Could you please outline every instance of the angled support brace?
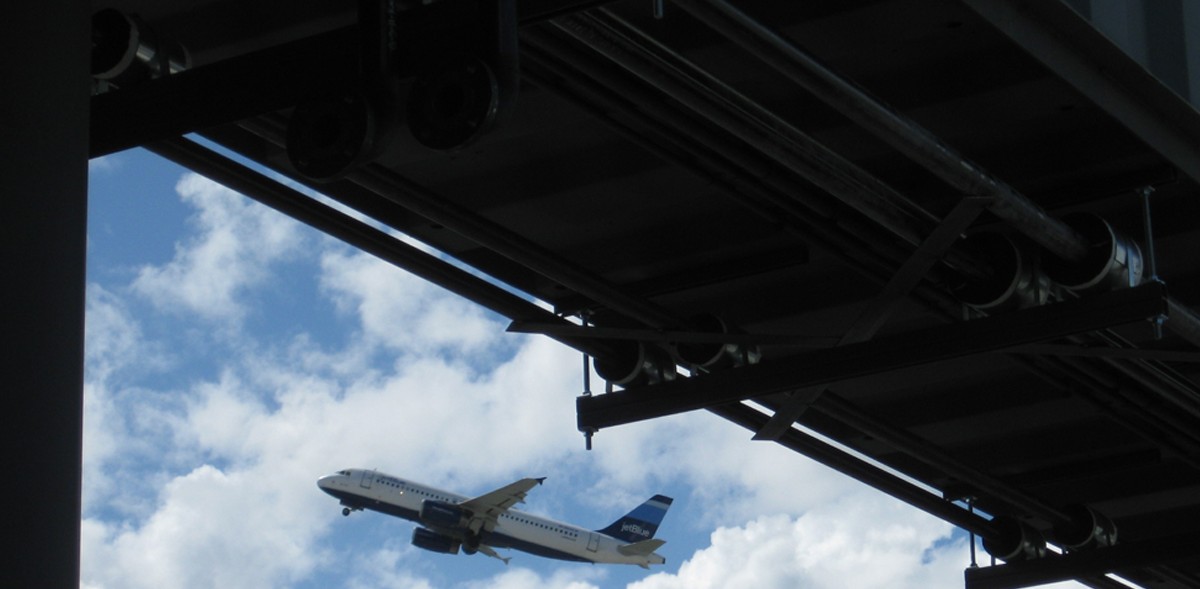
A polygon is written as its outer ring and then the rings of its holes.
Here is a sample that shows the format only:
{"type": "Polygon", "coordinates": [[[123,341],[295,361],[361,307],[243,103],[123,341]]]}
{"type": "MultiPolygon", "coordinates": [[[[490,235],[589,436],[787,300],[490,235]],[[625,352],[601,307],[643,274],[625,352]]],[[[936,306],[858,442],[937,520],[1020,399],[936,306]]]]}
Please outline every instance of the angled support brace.
{"type": "Polygon", "coordinates": [[[598,429],[810,387],[921,365],[995,351],[1144,320],[1168,312],[1165,286],[1155,282],[1137,287],[1002,315],[896,335],[872,341],[803,353],[785,359],[649,386],[627,388],[623,392],[577,399],[577,418],[580,429],[598,429]]]}
{"type": "MultiPolygon", "coordinates": [[[[991,197],[972,196],[963,198],[912,254],[892,277],[875,300],[865,308],[839,342],[838,346],[867,341],[881,328],[901,300],[917,286],[922,278],[943,256],[950,247],[992,201],[991,197]]],[[[807,409],[824,391],[824,386],[799,390],[789,394],[788,399],[754,436],[755,440],[777,440],[807,409]]]]}

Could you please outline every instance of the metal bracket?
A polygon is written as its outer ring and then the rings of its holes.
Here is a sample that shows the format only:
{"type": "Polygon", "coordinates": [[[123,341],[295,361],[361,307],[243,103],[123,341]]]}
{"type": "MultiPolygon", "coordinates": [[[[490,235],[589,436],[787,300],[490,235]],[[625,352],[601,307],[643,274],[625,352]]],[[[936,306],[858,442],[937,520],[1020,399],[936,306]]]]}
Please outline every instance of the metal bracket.
{"type": "MultiPolygon", "coordinates": [[[[900,301],[918,285],[921,279],[937,262],[986,207],[994,200],[990,197],[973,196],[963,198],[900,267],[878,295],[860,314],[838,343],[839,346],[866,341],[872,338],[890,316],[900,301]]],[[[779,408],[768,422],[753,436],[754,440],[777,440],[824,391],[824,386],[813,389],[804,389],[791,393],[788,400],[779,408]]]]}
{"type": "Polygon", "coordinates": [[[577,414],[579,427],[597,429],[809,387],[827,385],[841,381],[910,367],[985,353],[1138,321],[1167,312],[1166,287],[1157,283],[1147,283],[1135,288],[1094,295],[1079,299],[971,321],[910,332],[872,341],[813,351],[751,366],[658,384],[652,387],[632,387],[619,394],[609,394],[577,399],[577,414]]]}
{"type": "Polygon", "coordinates": [[[1058,581],[1099,576],[1112,572],[1138,568],[1154,564],[1163,564],[1194,557],[1198,538],[1194,534],[1184,537],[1170,537],[1126,543],[1084,552],[1076,552],[1050,556],[1037,560],[984,567],[965,569],[965,589],[1007,589],[1040,585],[1058,581]]]}

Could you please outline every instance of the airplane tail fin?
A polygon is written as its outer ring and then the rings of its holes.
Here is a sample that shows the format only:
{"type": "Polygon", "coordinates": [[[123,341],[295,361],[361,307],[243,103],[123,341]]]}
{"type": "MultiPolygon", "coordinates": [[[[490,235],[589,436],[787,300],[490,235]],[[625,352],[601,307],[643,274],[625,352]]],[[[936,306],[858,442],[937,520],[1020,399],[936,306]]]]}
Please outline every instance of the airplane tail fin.
{"type": "Polygon", "coordinates": [[[624,516],[598,532],[629,543],[638,543],[652,538],[674,499],[661,495],[656,495],[651,498],[624,516]]]}

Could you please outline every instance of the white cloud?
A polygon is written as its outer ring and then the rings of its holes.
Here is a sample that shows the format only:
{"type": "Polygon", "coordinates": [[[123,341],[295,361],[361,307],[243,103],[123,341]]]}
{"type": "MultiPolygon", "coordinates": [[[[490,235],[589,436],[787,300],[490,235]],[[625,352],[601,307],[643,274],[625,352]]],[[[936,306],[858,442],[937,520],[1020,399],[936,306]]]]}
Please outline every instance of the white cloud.
{"type": "Polygon", "coordinates": [[[86,295],[85,358],[83,453],[83,506],[85,513],[100,504],[121,508],[116,497],[123,472],[116,465],[147,456],[147,439],[134,433],[148,434],[144,418],[154,410],[149,403],[135,412],[127,411],[127,400],[141,397],[138,389],[125,384],[128,380],[167,369],[170,364],[168,356],[154,342],[147,342],[141,326],[120,297],[97,284],[88,284],[86,295]]]}
{"type": "Polygon", "coordinates": [[[85,582],[99,586],[130,587],[214,587],[239,588],[288,586],[320,563],[313,556],[313,541],[321,528],[314,498],[307,499],[289,490],[293,481],[285,474],[257,472],[226,473],[206,464],[185,475],[171,480],[162,490],[158,507],[153,516],[135,528],[90,522],[86,527],[83,564],[85,582]]]}
{"type": "Polygon", "coordinates": [[[85,337],[85,360],[87,372],[91,378],[98,380],[108,379],[116,371],[129,367],[132,362],[139,361],[146,364],[159,364],[162,360],[160,354],[145,344],[140,326],[121,299],[97,283],[89,283],[86,292],[85,337]]]}
{"type": "Polygon", "coordinates": [[[456,296],[451,296],[443,289],[367,254],[330,251],[321,258],[321,288],[330,296],[341,311],[355,314],[369,343],[385,346],[394,352],[426,355],[440,351],[461,355],[482,354],[490,346],[501,344],[503,325],[477,305],[456,296]]]}
{"type": "Polygon", "coordinates": [[[123,164],[123,160],[119,153],[112,154],[90,159],[88,165],[88,170],[90,174],[109,172],[113,172],[119,170],[123,164]]]}
{"type": "Polygon", "coordinates": [[[198,210],[192,221],[198,233],[192,240],[176,247],[174,258],[163,266],[146,265],[140,269],[132,287],[160,308],[197,314],[208,319],[238,319],[246,312],[244,297],[247,289],[265,283],[270,265],[278,260],[298,253],[302,235],[296,222],[197,174],[187,173],[175,187],[182,200],[198,210]]]}
{"type": "Polygon", "coordinates": [[[696,497],[711,505],[697,516],[697,523],[705,526],[743,522],[761,513],[782,513],[797,515],[861,488],[861,484],[774,443],[750,441],[752,432],[704,411],[698,411],[599,431],[594,440],[594,457],[605,474],[600,483],[604,491],[600,496],[610,502],[627,504],[646,492],[657,492],[656,486],[666,482],[685,483],[696,497]]]}
{"type": "MultiPolygon", "coordinates": [[[[658,573],[630,586],[634,589],[740,586],[753,582],[769,587],[960,586],[966,551],[960,543],[938,544],[950,527],[867,489],[775,444],[750,442],[750,432],[704,411],[601,431],[588,454],[575,427],[574,398],[582,387],[578,353],[546,338],[503,334],[503,324],[483,310],[395,267],[327,240],[311,240],[313,252],[301,252],[304,241],[292,222],[192,173],[179,182],[178,193],[197,209],[193,237],[182,240],[169,264],[142,267],[131,290],[180,316],[234,321],[253,311],[253,300],[279,278],[283,260],[303,254],[320,261],[319,287],[356,326],[358,337],[338,347],[304,332],[278,345],[248,334],[213,342],[205,353],[216,367],[154,386],[129,368],[146,359],[159,371],[187,364],[191,350],[177,349],[172,364],[139,325],[117,288],[96,288],[89,294],[85,477],[87,517],[83,523],[82,588],[122,589],[153,586],[242,588],[290,587],[340,571],[335,584],[349,588],[434,587],[437,576],[418,572],[428,558],[399,537],[351,555],[330,541],[335,529],[391,523],[386,517],[343,520],[333,499],[317,490],[315,477],[345,467],[372,467],[469,493],[525,476],[554,476],[530,510],[553,513],[568,497],[616,516],[668,485],[690,489],[690,512],[668,516],[673,550],[685,534],[719,525],[708,547],[691,555],[676,574],[658,573]]],[[[515,565],[460,587],[543,587],[581,589],[618,585],[598,567],[526,568],[515,565]]],[[[521,565],[545,566],[533,556],[521,565]]]]}
{"type": "Polygon", "coordinates": [[[318,473],[351,466],[371,466],[475,484],[553,460],[580,442],[573,426],[574,362],[578,356],[549,341],[531,339],[508,361],[481,375],[472,375],[453,363],[435,357],[403,363],[393,372],[372,371],[346,380],[319,375],[320,367],[310,371],[255,360],[238,373],[228,372],[216,382],[201,383],[193,389],[185,423],[179,433],[203,451],[241,465],[264,460],[277,466],[293,458],[305,462],[318,473]]]}
{"type": "Polygon", "coordinates": [[[675,574],[659,573],[630,585],[630,589],[696,589],[734,587],[753,587],[765,589],[802,587],[847,589],[885,587],[903,588],[962,587],[962,570],[967,563],[965,542],[954,542],[941,546],[934,543],[949,537],[951,526],[875,493],[858,493],[794,519],[786,515],[761,516],[740,527],[722,527],[712,533],[710,546],[696,553],[675,574]]]}
{"type": "Polygon", "coordinates": [[[403,560],[406,555],[405,551],[392,548],[384,548],[354,557],[353,565],[346,568],[344,583],[345,589],[434,589],[434,585],[429,580],[406,571],[403,560]]]}
{"type": "Polygon", "coordinates": [[[542,589],[599,589],[589,580],[597,577],[596,572],[585,569],[581,570],[577,568],[569,570],[560,569],[547,576],[543,576],[532,570],[526,568],[512,567],[491,578],[464,584],[462,589],[527,589],[536,587],[542,589]]]}

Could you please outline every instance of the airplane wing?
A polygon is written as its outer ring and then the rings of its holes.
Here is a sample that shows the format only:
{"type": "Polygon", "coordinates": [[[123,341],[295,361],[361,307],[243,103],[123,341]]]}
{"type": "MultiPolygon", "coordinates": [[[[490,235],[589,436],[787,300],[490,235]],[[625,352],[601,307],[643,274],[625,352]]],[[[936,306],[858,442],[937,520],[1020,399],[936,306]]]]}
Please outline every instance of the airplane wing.
{"type": "Polygon", "coordinates": [[[544,481],[545,477],[539,478],[525,478],[495,490],[460,503],[460,506],[473,512],[475,518],[483,519],[482,525],[483,529],[490,531],[496,524],[498,516],[518,503],[524,502],[527,492],[544,481]]]}

